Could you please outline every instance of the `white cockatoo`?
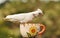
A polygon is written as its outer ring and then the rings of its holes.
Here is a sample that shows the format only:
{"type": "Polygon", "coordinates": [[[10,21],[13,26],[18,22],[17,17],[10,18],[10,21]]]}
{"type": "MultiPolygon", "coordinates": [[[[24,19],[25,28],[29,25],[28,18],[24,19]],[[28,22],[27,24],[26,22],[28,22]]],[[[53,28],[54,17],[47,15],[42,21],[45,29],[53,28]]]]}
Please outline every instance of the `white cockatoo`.
{"type": "Polygon", "coordinates": [[[6,2],[8,0],[0,0],[0,4],[2,4],[6,2]]]}
{"type": "Polygon", "coordinates": [[[5,19],[5,20],[9,21],[14,22],[26,23],[33,20],[33,18],[37,17],[43,14],[41,9],[38,8],[36,11],[31,12],[27,13],[23,13],[11,15],[6,16],[5,19]]]}

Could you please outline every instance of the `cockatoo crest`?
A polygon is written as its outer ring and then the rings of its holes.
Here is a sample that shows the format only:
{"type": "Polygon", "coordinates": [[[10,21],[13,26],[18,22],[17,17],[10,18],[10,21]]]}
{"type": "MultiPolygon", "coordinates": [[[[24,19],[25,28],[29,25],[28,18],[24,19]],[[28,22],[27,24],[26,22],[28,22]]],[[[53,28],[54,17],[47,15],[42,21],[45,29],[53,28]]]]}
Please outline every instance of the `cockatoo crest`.
{"type": "Polygon", "coordinates": [[[41,13],[43,13],[41,9],[38,8],[37,10],[41,13]]]}

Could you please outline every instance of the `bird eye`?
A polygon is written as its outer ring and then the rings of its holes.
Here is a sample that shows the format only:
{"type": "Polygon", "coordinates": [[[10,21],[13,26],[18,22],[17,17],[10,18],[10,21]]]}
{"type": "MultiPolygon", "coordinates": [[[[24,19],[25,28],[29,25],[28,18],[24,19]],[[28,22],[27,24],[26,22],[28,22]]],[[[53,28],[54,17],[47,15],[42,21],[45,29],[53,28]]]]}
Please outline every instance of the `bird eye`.
{"type": "Polygon", "coordinates": [[[40,12],[39,15],[41,14],[40,12]]]}

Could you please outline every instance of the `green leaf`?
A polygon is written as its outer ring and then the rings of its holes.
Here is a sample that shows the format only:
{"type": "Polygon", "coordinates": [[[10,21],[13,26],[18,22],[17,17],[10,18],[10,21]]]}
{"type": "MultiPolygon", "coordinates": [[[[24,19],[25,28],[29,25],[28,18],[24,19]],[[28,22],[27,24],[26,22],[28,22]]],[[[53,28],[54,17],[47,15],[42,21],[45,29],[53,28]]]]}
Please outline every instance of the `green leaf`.
{"type": "Polygon", "coordinates": [[[29,38],[31,38],[31,34],[29,33],[27,33],[28,37],[29,38]]]}

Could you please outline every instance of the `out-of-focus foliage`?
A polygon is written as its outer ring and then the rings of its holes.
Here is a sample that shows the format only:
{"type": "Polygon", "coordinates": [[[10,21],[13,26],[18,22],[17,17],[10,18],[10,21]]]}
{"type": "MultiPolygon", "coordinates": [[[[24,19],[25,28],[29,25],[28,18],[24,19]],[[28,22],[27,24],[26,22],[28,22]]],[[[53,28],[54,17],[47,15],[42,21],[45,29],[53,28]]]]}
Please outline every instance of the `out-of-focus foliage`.
{"type": "MultiPolygon", "coordinates": [[[[4,17],[10,14],[15,14],[20,13],[29,12],[37,9],[38,8],[42,9],[42,10],[44,14],[44,16],[40,18],[38,17],[33,20],[33,22],[38,22],[44,24],[46,26],[46,30],[42,38],[60,38],[60,1],[56,2],[57,1],[53,2],[53,1],[48,2],[40,1],[36,0],[34,3],[34,0],[30,0],[22,2],[21,0],[17,1],[11,1],[4,3],[6,4],[0,5],[0,37],[2,38],[6,38],[4,37],[9,38],[21,38],[19,34],[19,28],[11,29],[10,30],[7,26],[11,25],[11,23],[7,23],[6,25],[6,23],[3,19],[4,17]]],[[[13,27],[14,27],[14,26],[13,25],[13,27]]]]}

